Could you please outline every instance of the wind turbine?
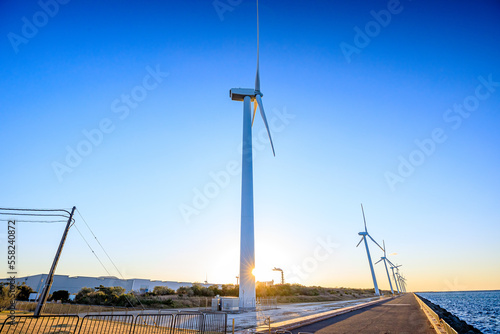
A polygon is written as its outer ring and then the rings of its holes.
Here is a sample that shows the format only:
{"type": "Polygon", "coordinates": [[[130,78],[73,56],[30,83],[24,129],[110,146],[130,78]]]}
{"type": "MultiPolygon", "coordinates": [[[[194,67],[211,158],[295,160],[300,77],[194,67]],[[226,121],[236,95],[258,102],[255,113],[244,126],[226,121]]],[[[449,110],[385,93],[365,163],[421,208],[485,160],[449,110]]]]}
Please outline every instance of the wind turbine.
{"type": "Polygon", "coordinates": [[[380,291],[379,291],[376,279],[372,262],[366,237],[368,236],[377,246],[383,250],[383,248],[368,234],[366,225],[366,221],[364,211],[362,203],[361,206],[363,215],[365,230],[364,232],[359,232],[358,234],[362,236],[362,238],[359,242],[356,247],[358,247],[363,240],[366,248],[366,249],[368,260],[370,267],[371,272],[374,285],[375,293],[376,295],[380,295],[380,291]]]}
{"type": "Polygon", "coordinates": [[[383,246],[384,256],[380,258],[381,259],[374,264],[376,264],[382,261],[384,261],[384,263],[388,279],[390,286],[391,292],[394,296],[394,292],[391,281],[387,266],[387,262],[388,260],[386,257],[386,252],[385,241],[383,241],[383,246]]]}
{"type": "Polygon", "coordinates": [[[390,269],[392,270],[393,275],[395,283],[398,293],[402,292],[399,286],[397,277],[396,276],[396,272],[395,274],[394,269],[398,270],[397,268],[403,265],[395,265],[391,262],[388,260],[391,265],[390,269]]]}
{"type": "Polygon", "coordinates": [[[243,132],[242,165],[241,214],[240,247],[240,262],[239,307],[243,309],[254,309],[256,304],[255,277],[252,272],[255,267],[254,219],[253,194],[253,173],[252,150],[252,127],[256,111],[258,106],[269,137],[273,154],[275,155],[274,148],[268,124],[261,99],[263,95],[260,89],[259,56],[259,31],[258,0],[257,1],[257,68],[254,89],[244,88],[234,88],[230,89],[230,98],[235,101],[243,101],[243,132]],[[251,108],[251,102],[254,103],[253,114],[251,108]]]}
{"type": "Polygon", "coordinates": [[[400,288],[401,292],[404,293],[406,292],[405,281],[405,280],[402,275],[399,274],[399,269],[397,269],[396,275],[398,279],[398,281],[400,288]]]}
{"type": "Polygon", "coordinates": [[[403,292],[406,293],[406,278],[405,280],[404,276],[398,274],[400,278],[400,283],[402,287],[403,292]]]}

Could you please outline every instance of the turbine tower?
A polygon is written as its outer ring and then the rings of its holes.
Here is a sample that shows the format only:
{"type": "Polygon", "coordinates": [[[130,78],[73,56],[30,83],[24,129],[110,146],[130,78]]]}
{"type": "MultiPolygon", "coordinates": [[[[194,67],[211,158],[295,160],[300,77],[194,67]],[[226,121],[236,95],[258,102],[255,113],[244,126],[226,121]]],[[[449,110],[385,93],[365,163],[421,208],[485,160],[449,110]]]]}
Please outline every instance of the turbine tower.
{"type": "Polygon", "coordinates": [[[398,282],[401,292],[401,293],[405,293],[406,292],[405,281],[402,275],[399,274],[399,269],[396,268],[396,274],[398,282]]]}
{"type": "Polygon", "coordinates": [[[403,276],[398,274],[400,280],[400,284],[402,288],[402,290],[405,294],[406,292],[406,280],[403,276]]]}
{"type": "Polygon", "coordinates": [[[259,57],[259,33],[258,0],[257,3],[257,68],[254,89],[244,88],[234,88],[230,89],[230,98],[235,101],[243,101],[243,132],[242,165],[241,214],[240,247],[239,304],[240,309],[255,309],[256,302],[255,281],[255,277],[252,272],[255,267],[254,219],[253,194],[253,173],[252,150],[252,127],[257,107],[258,106],[270,140],[273,155],[275,155],[274,148],[269,128],[261,99],[263,95],[260,90],[259,57]],[[252,114],[251,106],[252,101],[254,105],[252,114]]]}
{"type": "Polygon", "coordinates": [[[391,262],[389,260],[389,262],[391,265],[390,269],[392,270],[393,275],[395,283],[398,293],[402,292],[400,288],[399,287],[398,280],[394,271],[394,269],[396,269],[402,265],[395,265],[391,262]]]}
{"type": "Polygon", "coordinates": [[[379,248],[383,250],[383,248],[368,234],[367,230],[366,221],[364,213],[363,205],[361,204],[362,211],[363,215],[365,230],[364,232],[359,232],[358,234],[362,236],[362,238],[359,242],[356,247],[358,247],[363,240],[366,248],[366,250],[369,264],[371,272],[374,285],[375,293],[376,295],[380,296],[380,291],[379,291],[373,266],[366,237],[368,236],[379,248]]]}
{"type": "Polygon", "coordinates": [[[387,263],[388,259],[386,257],[386,252],[385,241],[383,241],[383,244],[384,256],[380,258],[381,259],[374,264],[376,264],[382,261],[384,261],[384,263],[388,279],[390,286],[391,292],[394,296],[394,291],[392,285],[390,277],[388,270],[387,263]]]}

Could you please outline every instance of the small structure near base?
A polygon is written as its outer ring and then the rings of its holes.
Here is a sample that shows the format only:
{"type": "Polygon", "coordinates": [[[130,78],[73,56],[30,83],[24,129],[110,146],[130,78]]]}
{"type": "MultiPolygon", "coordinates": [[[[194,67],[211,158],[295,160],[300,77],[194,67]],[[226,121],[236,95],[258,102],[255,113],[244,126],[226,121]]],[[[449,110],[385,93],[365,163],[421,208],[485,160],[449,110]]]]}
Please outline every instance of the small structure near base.
{"type": "Polygon", "coordinates": [[[212,299],[212,311],[236,312],[240,311],[239,310],[239,298],[235,297],[221,297],[217,296],[212,299]]]}

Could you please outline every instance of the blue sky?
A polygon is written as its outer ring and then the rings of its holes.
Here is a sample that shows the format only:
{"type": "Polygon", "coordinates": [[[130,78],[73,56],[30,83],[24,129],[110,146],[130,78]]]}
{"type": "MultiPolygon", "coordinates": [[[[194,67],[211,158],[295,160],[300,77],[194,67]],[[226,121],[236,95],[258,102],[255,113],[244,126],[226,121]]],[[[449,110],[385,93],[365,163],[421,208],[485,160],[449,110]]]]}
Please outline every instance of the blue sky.
{"type": "MultiPolygon", "coordinates": [[[[269,269],[282,266],[289,281],[308,285],[372,287],[365,250],[354,246],[363,227],[360,204],[364,204],[370,234],[380,243],[384,239],[393,262],[402,263],[411,290],[499,289],[500,276],[498,236],[500,219],[497,207],[500,196],[499,162],[500,49],[498,45],[500,4],[496,1],[409,1],[289,2],[260,0],[261,88],[276,150],[273,158],[261,119],[256,119],[254,130],[255,159],[254,176],[257,279],[279,279],[279,274],[269,269]],[[346,45],[358,51],[346,53],[346,45]]],[[[242,104],[229,100],[230,87],[253,87],[256,61],[255,3],[251,1],[89,2],[73,1],[8,2],[1,3],[0,83],[1,185],[2,207],[69,208],[75,204],[124,276],[168,280],[234,282],[238,273],[242,104]],[[68,151],[84,152],[68,161],[68,151]]],[[[21,224],[18,230],[20,276],[47,272],[65,224],[21,224]]],[[[107,275],[79,234],[72,228],[57,273],[73,275],[107,275]]],[[[111,274],[119,276],[77,214],[77,225],[111,274]]],[[[380,263],[376,272],[381,288],[389,287],[380,263]]],[[[382,256],[371,244],[373,259],[382,256]]]]}

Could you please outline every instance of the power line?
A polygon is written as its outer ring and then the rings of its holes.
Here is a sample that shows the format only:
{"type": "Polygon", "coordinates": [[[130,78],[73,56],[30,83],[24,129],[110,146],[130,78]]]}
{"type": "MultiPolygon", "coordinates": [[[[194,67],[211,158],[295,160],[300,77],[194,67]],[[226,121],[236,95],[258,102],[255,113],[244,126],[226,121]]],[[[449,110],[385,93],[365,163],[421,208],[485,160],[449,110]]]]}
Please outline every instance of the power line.
{"type": "MultiPolygon", "coordinates": [[[[92,235],[103,251],[106,255],[110,262],[111,262],[115,269],[123,280],[125,280],[124,276],[122,274],[115,264],[114,262],[104,248],[93,232],[89,225],[88,225],[86,221],[82,215],[77,208],[76,210],[82,219],[92,235]]],[[[138,298],[136,298],[139,303],[144,310],[145,308],[144,306],[138,298]]],[[[133,305],[130,301],[125,294],[125,297],[132,307],[133,305]]]]}
{"type": "Polygon", "coordinates": [[[112,276],[111,275],[100,259],[90,245],[84,237],[82,233],[80,231],[76,225],[76,224],[71,225],[74,226],[82,238],[94,255],[97,259],[108,275],[108,276],[112,276]]]}
{"type": "Polygon", "coordinates": [[[124,279],[123,275],[121,273],[109,255],[104,248],[95,235],[88,224],[87,223],[77,208],[77,211],[80,216],[93,236],[110,261],[121,277],[124,279]]]}
{"type": "Polygon", "coordinates": [[[0,212],[0,215],[6,215],[25,216],[37,216],[56,217],[62,217],[69,218],[68,216],[59,214],[42,214],[24,213],[16,213],[4,212],[0,212]]]}
{"type": "Polygon", "coordinates": [[[71,213],[67,210],[63,209],[28,209],[22,208],[24,209],[14,208],[0,208],[0,210],[11,211],[22,211],[31,212],[35,211],[44,212],[64,212],[68,214],[68,218],[70,214],[71,213]]]}
{"type": "MultiPolygon", "coordinates": [[[[30,209],[8,208],[0,208],[0,209],[0,215],[17,216],[40,217],[54,218],[59,217],[70,218],[71,214],[68,210],[62,209],[30,209]],[[1,212],[2,211],[8,211],[6,212],[1,212]]],[[[95,235],[79,211],[75,206],[75,208],[89,230],[96,241],[104,252],[111,263],[122,279],[126,280],[102,245],[95,235]]],[[[0,218],[0,221],[10,221],[15,220],[16,222],[31,223],[56,223],[67,222],[67,220],[63,220],[47,219],[43,220],[7,219],[0,218]]],[[[70,227],[74,226],[82,238],[99,262],[109,276],[112,276],[83,235],[76,225],[76,221],[72,217],[70,227]]],[[[125,297],[131,306],[134,306],[127,296],[125,294],[125,297]]],[[[144,310],[144,306],[138,298],[137,300],[144,310]]]]}
{"type": "Polygon", "coordinates": [[[28,220],[9,219],[0,219],[0,221],[11,221],[27,223],[51,223],[49,224],[56,223],[64,223],[68,221],[66,220],[28,220]]]}
{"type": "Polygon", "coordinates": [[[62,209],[31,209],[9,208],[0,208],[0,215],[14,216],[19,217],[36,217],[39,219],[26,220],[28,219],[8,219],[0,218],[0,221],[10,221],[15,220],[16,222],[33,223],[56,223],[67,222],[67,220],[61,220],[56,217],[62,217],[67,219],[70,217],[70,213],[66,210],[62,209]],[[47,217],[47,219],[43,219],[40,217],[47,217]]]}

